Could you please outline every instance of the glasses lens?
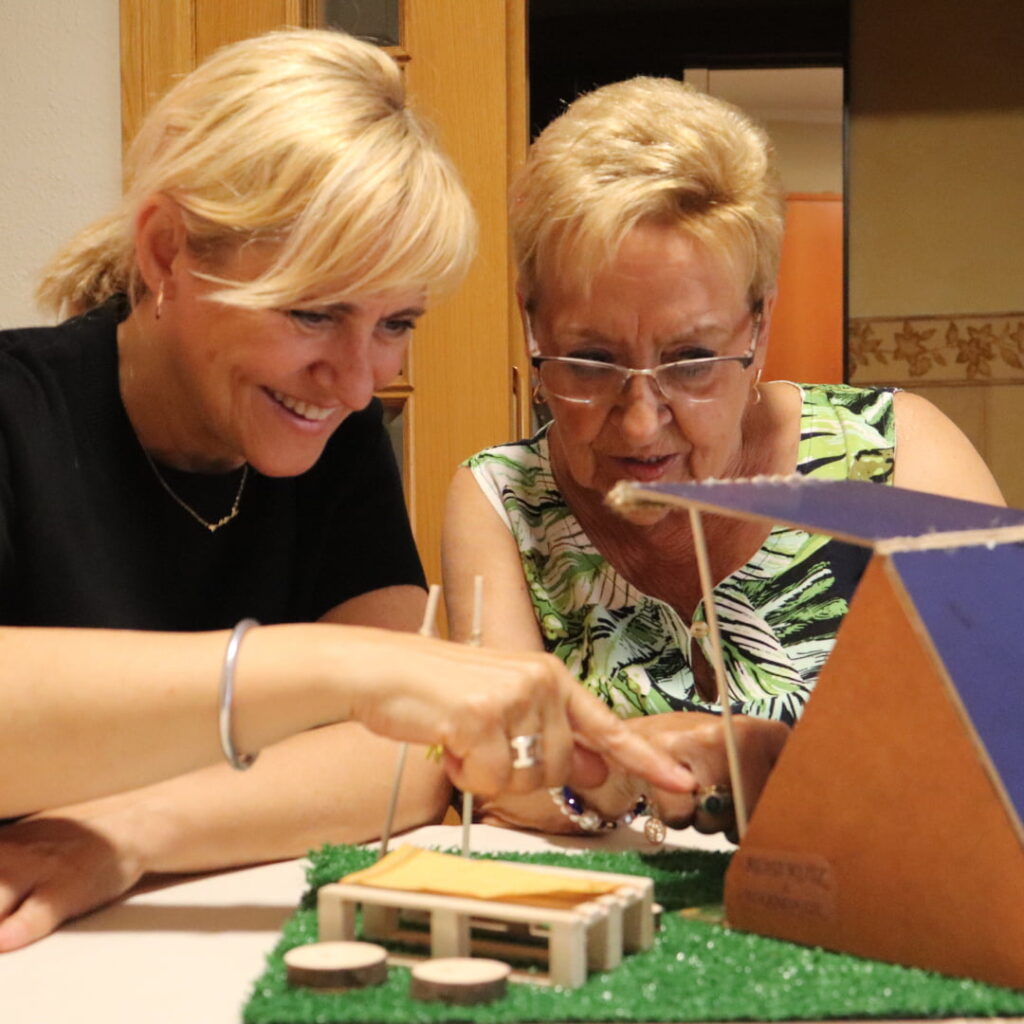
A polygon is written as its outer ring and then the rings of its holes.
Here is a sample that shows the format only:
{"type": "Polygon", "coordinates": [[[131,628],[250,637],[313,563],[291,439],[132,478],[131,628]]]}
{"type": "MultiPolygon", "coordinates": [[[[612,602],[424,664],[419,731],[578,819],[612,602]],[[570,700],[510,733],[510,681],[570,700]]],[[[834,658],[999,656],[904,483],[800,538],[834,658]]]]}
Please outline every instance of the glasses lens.
{"type": "Polygon", "coordinates": [[[742,371],[742,364],[737,360],[721,361],[704,361],[699,359],[661,365],[656,372],[657,380],[663,392],[670,397],[685,397],[692,400],[711,400],[725,394],[736,382],[742,371]]]}
{"type": "Polygon", "coordinates": [[[614,365],[584,360],[546,361],[541,363],[539,371],[542,384],[549,394],[572,401],[592,401],[614,396],[621,383],[621,374],[614,365]]]}

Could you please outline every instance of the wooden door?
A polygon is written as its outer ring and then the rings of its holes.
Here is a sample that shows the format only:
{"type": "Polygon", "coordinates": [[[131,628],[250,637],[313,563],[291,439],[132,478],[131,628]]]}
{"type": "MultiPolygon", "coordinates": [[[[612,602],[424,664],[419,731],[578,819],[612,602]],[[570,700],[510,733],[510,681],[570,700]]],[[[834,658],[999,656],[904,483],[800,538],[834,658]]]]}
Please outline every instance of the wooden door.
{"type": "Polygon", "coordinates": [[[844,371],[843,249],[843,205],[841,196],[828,194],[792,194],[787,197],[786,231],[783,245],[779,278],[779,296],[773,316],[764,376],[766,380],[781,379],[807,383],[841,383],[844,371]]]}
{"type": "MultiPolygon", "coordinates": [[[[446,487],[458,463],[478,449],[522,435],[527,421],[528,388],[515,385],[529,376],[515,310],[506,213],[509,171],[522,159],[527,145],[525,30],[525,0],[403,0],[400,19],[400,47],[388,50],[403,63],[413,105],[433,122],[464,179],[480,218],[480,253],[463,287],[432,309],[417,330],[405,373],[380,395],[392,416],[414,530],[429,580],[440,580],[440,536],[446,487]]],[[[243,5],[211,0],[121,0],[123,136],[130,139],[150,103],[173,81],[220,45],[285,25],[316,25],[320,5],[312,0],[247,0],[243,5]]]]}

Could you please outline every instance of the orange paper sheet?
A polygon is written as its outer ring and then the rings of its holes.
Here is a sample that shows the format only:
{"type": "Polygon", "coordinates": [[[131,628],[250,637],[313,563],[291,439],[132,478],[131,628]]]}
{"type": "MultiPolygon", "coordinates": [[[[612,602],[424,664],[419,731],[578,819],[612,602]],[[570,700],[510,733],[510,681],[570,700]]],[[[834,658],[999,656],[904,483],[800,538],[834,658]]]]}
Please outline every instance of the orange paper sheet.
{"type": "Polygon", "coordinates": [[[528,905],[569,909],[602,895],[615,892],[620,885],[614,881],[604,882],[592,877],[579,877],[526,869],[498,861],[476,860],[403,845],[368,868],[344,877],[342,883],[528,905]]]}

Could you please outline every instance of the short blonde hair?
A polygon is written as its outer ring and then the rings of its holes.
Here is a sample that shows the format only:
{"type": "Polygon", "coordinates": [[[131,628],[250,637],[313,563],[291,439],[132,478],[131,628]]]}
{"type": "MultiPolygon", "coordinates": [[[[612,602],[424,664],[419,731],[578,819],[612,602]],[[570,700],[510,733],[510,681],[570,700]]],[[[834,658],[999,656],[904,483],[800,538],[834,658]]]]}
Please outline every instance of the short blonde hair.
{"type": "Polygon", "coordinates": [[[715,252],[720,250],[741,277],[752,303],[762,298],[775,282],[784,225],[784,206],[772,145],[766,134],[739,109],[674,80],[640,77],[597,89],[579,98],[540,134],[512,186],[510,221],[522,292],[528,304],[535,303],[545,278],[552,274],[575,275],[585,288],[596,271],[612,257],[628,232],[643,221],[674,225],[715,252]]]}
{"type": "Polygon", "coordinates": [[[476,221],[459,177],[424,123],[406,107],[402,72],[382,50],[340,32],[296,29],[271,33],[224,47],[175,85],[150,111],[128,153],[126,193],[118,210],[80,233],[56,258],[43,277],[37,294],[42,304],[57,311],[82,311],[123,290],[135,301],[146,291],[135,264],[133,226],[142,202],[155,194],[169,195],[182,209],[190,245],[199,256],[215,257],[250,241],[271,243],[273,258],[267,270],[253,282],[238,282],[205,275],[223,286],[210,297],[230,304],[258,308],[300,304],[318,287],[317,300],[332,302],[393,289],[423,287],[428,293],[454,285],[464,275],[475,249],[476,221]]]}

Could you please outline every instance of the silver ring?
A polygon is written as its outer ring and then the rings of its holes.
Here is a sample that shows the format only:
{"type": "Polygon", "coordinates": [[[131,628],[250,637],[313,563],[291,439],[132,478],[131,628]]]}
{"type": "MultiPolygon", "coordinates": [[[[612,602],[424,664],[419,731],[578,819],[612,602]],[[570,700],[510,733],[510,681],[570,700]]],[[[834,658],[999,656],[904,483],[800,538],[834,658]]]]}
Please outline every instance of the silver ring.
{"type": "Polygon", "coordinates": [[[712,817],[718,817],[724,815],[733,808],[732,792],[729,787],[714,785],[700,788],[697,795],[696,809],[712,817]]]}
{"type": "Polygon", "coordinates": [[[540,748],[541,744],[541,738],[539,734],[524,734],[515,736],[510,739],[510,747],[515,757],[512,764],[513,769],[528,768],[542,763],[543,759],[540,748]]]}

